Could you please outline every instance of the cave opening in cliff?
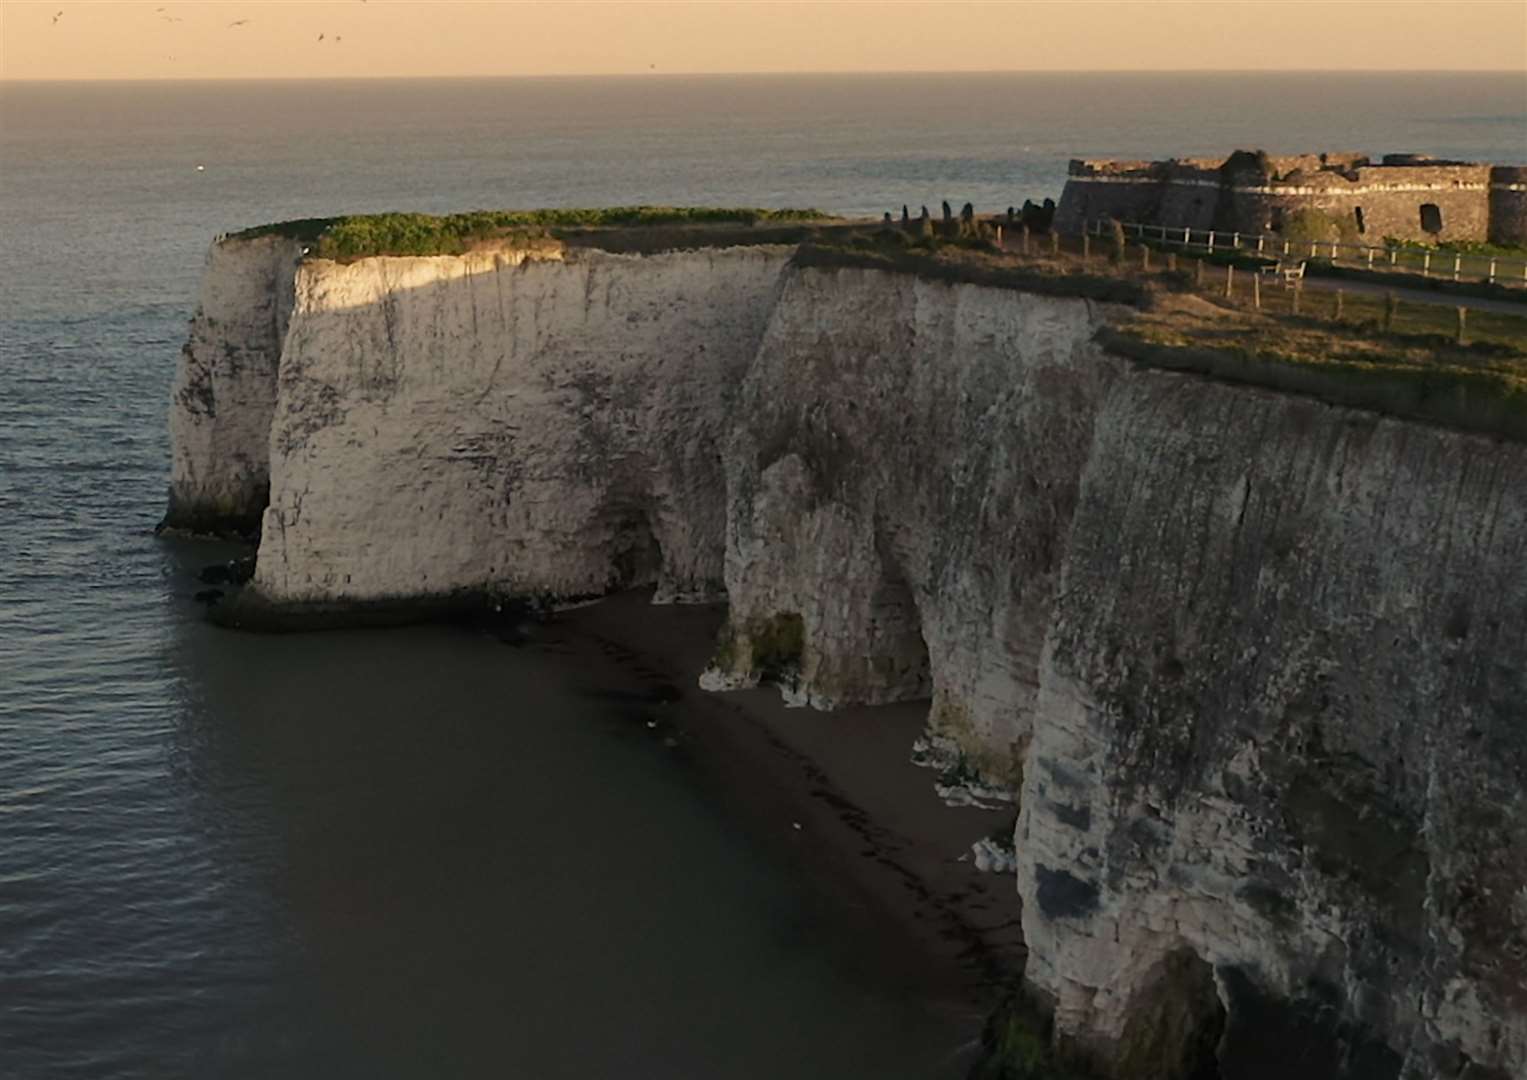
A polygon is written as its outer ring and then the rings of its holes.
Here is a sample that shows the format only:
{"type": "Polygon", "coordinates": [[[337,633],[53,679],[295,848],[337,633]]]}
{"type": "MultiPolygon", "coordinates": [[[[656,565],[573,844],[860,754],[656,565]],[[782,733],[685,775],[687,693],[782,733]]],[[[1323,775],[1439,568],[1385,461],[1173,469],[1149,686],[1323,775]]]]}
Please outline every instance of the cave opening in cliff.
{"type": "Polygon", "coordinates": [[[919,698],[930,695],[932,685],[929,653],[923,633],[921,615],[912,589],[897,560],[881,551],[882,577],[872,600],[874,619],[884,637],[882,654],[889,657],[894,669],[887,673],[903,699],[919,698]]]}
{"type": "Polygon", "coordinates": [[[1166,1080],[1220,1080],[1219,1049],[1227,1024],[1227,1012],[1221,999],[1212,966],[1186,945],[1170,953],[1152,967],[1133,996],[1127,1022],[1120,1041],[1121,1059],[1130,1065],[1129,1075],[1162,1077],[1166,1080]]]}
{"type": "Polygon", "coordinates": [[[615,587],[626,589],[650,586],[658,581],[662,567],[662,551],[647,513],[643,508],[627,508],[618,514],[612,543],[611,566],[615,587]]]}

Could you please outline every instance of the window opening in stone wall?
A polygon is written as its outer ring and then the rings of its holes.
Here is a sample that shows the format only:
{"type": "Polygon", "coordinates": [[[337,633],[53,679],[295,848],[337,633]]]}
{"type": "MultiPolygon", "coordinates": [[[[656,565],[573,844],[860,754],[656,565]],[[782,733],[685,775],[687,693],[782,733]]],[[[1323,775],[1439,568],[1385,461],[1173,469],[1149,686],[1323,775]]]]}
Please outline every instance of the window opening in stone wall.
{"type": "Polygon", "coordinates": [[[1357,233],[1362,234],[1366,231],[1363,211],[1361,207],[1355,207],[1354,214],[1357,233]]]}
{"type": "Polygon", "coordinates": [[[1267,227],[1269,231],[1281,231],[1283,224],[1283,210],[1280,208],[1273,208],[1270,213],[1267,227]]]}
{"type": "Polygon", "coordinates": [[[1438,234],[1442,231],[1443,225],[1442,215],[1439,207],[1435,204],[1428,203],[1420,205],[1420,224],[1423,231],[1433,235],[1438,234]]]}

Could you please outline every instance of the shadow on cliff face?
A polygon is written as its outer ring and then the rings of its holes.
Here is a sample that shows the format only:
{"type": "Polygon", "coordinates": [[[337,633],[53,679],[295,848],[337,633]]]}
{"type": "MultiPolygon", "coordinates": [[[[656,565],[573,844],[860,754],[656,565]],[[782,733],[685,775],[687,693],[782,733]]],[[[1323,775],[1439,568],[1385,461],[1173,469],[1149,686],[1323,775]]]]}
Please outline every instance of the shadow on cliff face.
{"type": "Polygon", "coordinates": [[[1219,1056],[1220,1074],[1228,1080],[1289,1080],[1292,1076],[1311,1080],[1328,1077],[1350,1080],[1393,1080],[1400,1075],[1401,1057],[1375,1036],[1341,1020],[1342,1004],[1334,987],[1313,981],[1300,996],[1285,1000],[1268,995],[1240,968],[1224,967],[1217,972],[1231,1006],[1219,1056]]]}

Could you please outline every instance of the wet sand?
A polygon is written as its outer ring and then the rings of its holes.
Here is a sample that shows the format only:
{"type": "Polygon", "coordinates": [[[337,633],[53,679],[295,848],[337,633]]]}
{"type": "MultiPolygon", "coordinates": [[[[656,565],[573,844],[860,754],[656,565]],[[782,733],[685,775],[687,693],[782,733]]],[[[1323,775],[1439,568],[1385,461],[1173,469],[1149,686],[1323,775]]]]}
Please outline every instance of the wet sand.
{"type": "Polygon", "coordinates": [[[983,1019],[1021,971],[1024,956],[1017,899],[1011,875],[977,871],[969,854],[973,841],[1011,826],[1017,811],[947,807],[934,791],[934,772],[910,764],[910,749],[927,716],[928,701],[826,711],[786,708],[773,687],[714,695],[697,689],[697,679],[714,647],[725,605],[653,607],[646,592],[633,592],[563,613],[534,632],[533,645],[570,653],[586,667],[593,688],[647,702],[642,714],[649,727],[695,769],[698,780],[718,802],[822,892],[852,925],[875,943],[877,977],[889,979],[942,1010],[969,1017],[973,1039],[983,1019]]]}

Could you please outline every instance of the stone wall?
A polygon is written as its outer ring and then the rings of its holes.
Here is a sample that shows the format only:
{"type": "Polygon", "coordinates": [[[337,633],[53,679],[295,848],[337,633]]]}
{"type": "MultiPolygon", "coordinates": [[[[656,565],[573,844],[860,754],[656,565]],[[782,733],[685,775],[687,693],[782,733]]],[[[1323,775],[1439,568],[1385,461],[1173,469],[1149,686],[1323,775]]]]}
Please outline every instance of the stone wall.
{"type": "Polygon", "coordinates": [[[1527,239],[1527,189],[1509,190],[1520,169],[1392,156],[1377,166],[1351,154],[1276,158],[1240,151],[1220,164],[1199,160],[1148,163],[1073,161],[1057,215],[1057,229],[1078,232],[1087,222],[1108,216],[1141,223],[1248,233],[1275,232],[1297,210],[1316,209],[1343,223],[1356,242],[1380,244],[1387,238],[1436,243],[1452,241],[1517,243],[1527,239]],[[1499,226],[1492,222],[1496,211],[1503,216],[1499,226]]]}
{"type": "Polygon", "coordinates": [[[1490,218],[1489,239],[1493,244],[1527,246],[1527,165],[1509,166],[1498,165],[1492,169],[1490,179],[1490,218]]]}

